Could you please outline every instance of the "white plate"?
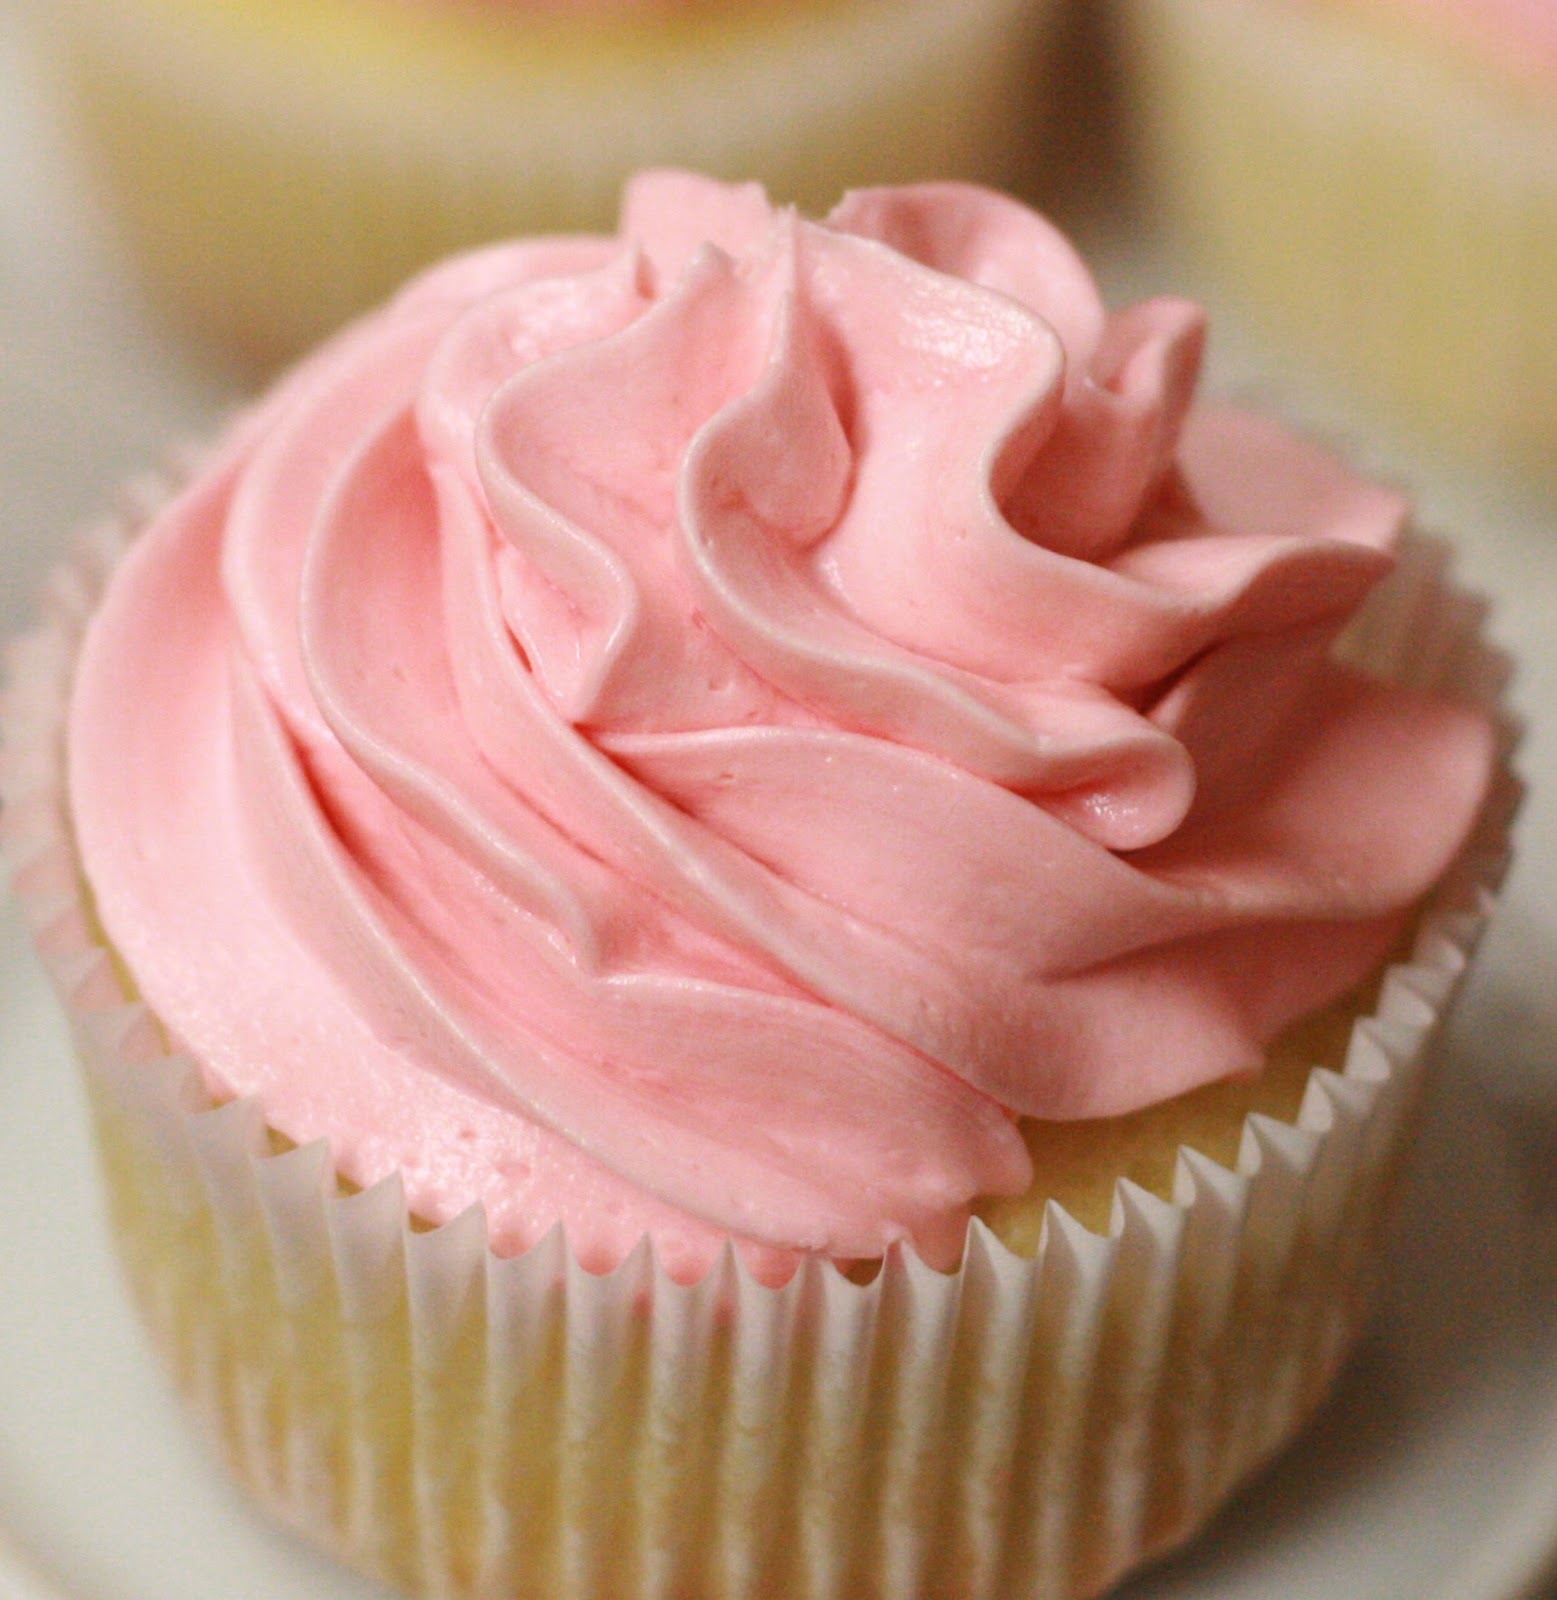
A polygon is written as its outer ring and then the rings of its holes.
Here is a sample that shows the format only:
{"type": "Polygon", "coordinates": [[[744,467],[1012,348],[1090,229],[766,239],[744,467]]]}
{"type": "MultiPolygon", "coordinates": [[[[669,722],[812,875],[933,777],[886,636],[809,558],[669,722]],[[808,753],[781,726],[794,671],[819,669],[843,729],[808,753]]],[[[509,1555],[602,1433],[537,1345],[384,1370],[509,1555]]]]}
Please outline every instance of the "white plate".
{"type": "MultiPolygon", "coordinates": [[[[1136,1600],[1512,1600],[1530,1591],[1557,1542],[1557,1234],[1552,1218],[1523,1187],[1517,1154],[1473,1076],[1453,1064],[1429,1125],[1376,1327],[1304,1442],[1232,1505],[1206,1539],[1124,1591],[1136,1600]]],[[[377,1593],[268,1527],[222,1480],[179,1415],[145,1352],[105,1245],[81,1102],[61,1023],[10,906],[0,929],[0,1596],[5,1600],[366,1600],[377,1593]]]]}

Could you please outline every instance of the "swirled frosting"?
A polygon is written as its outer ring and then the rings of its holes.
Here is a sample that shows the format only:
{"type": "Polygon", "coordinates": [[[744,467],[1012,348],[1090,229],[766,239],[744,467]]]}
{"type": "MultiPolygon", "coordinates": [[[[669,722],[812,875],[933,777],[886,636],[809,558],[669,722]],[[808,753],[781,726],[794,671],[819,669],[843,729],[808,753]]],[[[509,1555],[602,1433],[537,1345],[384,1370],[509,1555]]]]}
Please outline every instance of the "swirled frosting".
{"type": "Polygon", "coordinates": [[[822,224],[770,208],[760,190],[654,173],[629,187],[619,236],[506,244],[435,269],[295,372],[241,423],[126,557],[86,640],[71,719],[70,766],[78,842],[103,922],[148,1001],[221,1094],[258,1092],[272,1123],[296,1139],[329,1138],[341,1170],[362,1184],[399,1171],[414,1209],[438,1221],[481,1203],[499,1249],[519,1250],[561,1220],[586,1264],[609,1266],[649,1232],[673,1272],[694,1276],[733,1237],[762,1276],[782,1278],[801,1251],[867,1258],[904,1239],[937,1263],[955,1259],[975,1197],[1021,1191],[1032,1177],[1015,1119],[1106,1116],[1257,1066],[1272,1034],[1367,974],[1461,843],[1487,783],[1491,734],[1472,713],[1334,664],[1330,641],[1389,564],[1404,505],[1266,421],[1191,404],[1204,329],[1194,306],[1161,298],[1109,316],[1073,249],[1043,219],[992,193],[950,185],[854,193],[822,224]]]}

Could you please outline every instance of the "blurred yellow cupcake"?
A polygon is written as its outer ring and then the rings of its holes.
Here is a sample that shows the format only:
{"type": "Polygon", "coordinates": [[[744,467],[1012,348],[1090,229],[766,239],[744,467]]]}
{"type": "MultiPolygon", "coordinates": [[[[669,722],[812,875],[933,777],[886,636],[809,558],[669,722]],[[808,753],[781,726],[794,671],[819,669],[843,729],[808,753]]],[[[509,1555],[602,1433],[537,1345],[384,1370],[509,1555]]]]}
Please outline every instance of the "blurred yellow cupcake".
{"type": "Polygon", "coordinates": [[[432,259],[493,237],[609,227],[623,177],[646,164],[677,164],[765,182],[778,198],[816,207],[849,186],[927,176],[1002,177],[1020,137],[1021,113],[1051,0],[508,0],[71,0],[48,11],[45,35],[62,55],[69,107],[92,167],[158,300],[211,344],[258,371],[298,353],[432,259]]]}
{"type": "Polygon", "coordinates": [[[1344,387],[1406,437],[1483,462],[1557,480],[1557,10],[1542,0],[1130,0],[1125,10],[1134,98],[1150,170],[1177,241],[1216,290],[1245,311],[1254,327],[1286,346],[1301,371],[1344,387]]]}

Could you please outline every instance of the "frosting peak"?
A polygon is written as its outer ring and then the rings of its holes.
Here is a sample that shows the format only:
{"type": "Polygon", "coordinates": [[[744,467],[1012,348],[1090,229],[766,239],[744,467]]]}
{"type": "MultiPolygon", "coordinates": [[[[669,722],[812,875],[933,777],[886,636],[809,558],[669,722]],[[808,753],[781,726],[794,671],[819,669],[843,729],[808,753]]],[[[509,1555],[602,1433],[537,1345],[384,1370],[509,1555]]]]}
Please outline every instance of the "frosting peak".
{"type": "Polygon", "coordinates": [[[771,209],[761,191],[654,173],[629,187],[620,237],[504,245],[436,268],[284,381],[136,546],[88,640],[73,721],[72,775],[83,853],[105,923],[149,999],[224,1090],[262,1092],[271,1120],[298,1139],[324,1135],[359,1182],[402,1169],[413,1206],[438,1219],[481,1201],[500,1247],[517,1250],[563,1219],[585,1259],[609,1265],[648,1229],[674,1271],[697,1272],[729,1234],[772,1276],[803,1250],[871,1257],[903,1238],[938,1262],[956,1258],[971,1201],[1030,1181],[1015,1118],[1108,1115],[1256,1065],[1271,1034],[1360,979],[1460,843],[1486,782],[1488,730],[1466,712],[1335,666],[1331,639],[1387,567],[1404,505],[1268,423],[1191,405],[1205,332],[1196,308],[1164,298],[1109,316],[1070,245],[1035,214],[987,192],[946,184],[850,195],[824,224],[771,209]]]}

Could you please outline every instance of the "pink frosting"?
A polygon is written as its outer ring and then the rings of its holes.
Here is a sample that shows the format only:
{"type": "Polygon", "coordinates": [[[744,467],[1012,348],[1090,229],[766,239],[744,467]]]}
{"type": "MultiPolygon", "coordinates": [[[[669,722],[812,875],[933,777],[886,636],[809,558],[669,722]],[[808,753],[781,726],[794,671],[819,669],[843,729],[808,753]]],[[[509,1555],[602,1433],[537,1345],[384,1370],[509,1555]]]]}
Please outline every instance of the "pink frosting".
{"type": "Polygon", "coordinates": [[[869,1258],[903,1239],[940,1264],[955,1260],[975,1197],[1023,1190],[1032,1174],[1014,1118],[1117,1114],[1258,1065],[1269,1037],[1374,968],[1463,839],[1488,779],[1491,732],[1475,714],[1332,664],[1330,640],[1389,564],[1404,505],[1266,421],[1190,405],[1204,332],[1195,307],[1163,298],[1108,316],[1080,259],[1042,219],[990,192],[945,185],[852,194],[823,225],[770,209],[761,191],[657,173],[630,186],[619,237],[510,244],[452,261],[324,349],[244,420],[125,560],[85,644],[70,738],[79,843],[104,924],[154,1007],[221,1093],[259,1092],[272,1123],[297,1139],[329,1138],[340,1168],[362,1184],[398,1170],[415,1210],[438,1221],[481,1203],[499,1250],[520,1250],[560,1220],[586,1263],[608,1267],[648,1232],[677,1276],[695,1276],[732,1237],[762,1277],[782,1279],[802,1251],[869,1258]]]}
{"type": "Polygon", "coordinates": [[[1552,0],[1366,0],[1371,4],[1408,18],[1415,17],[1454,40],[1483,51],[1516,77],[1545,80],[1557,77],[1557,4],[1552,0]]]}

